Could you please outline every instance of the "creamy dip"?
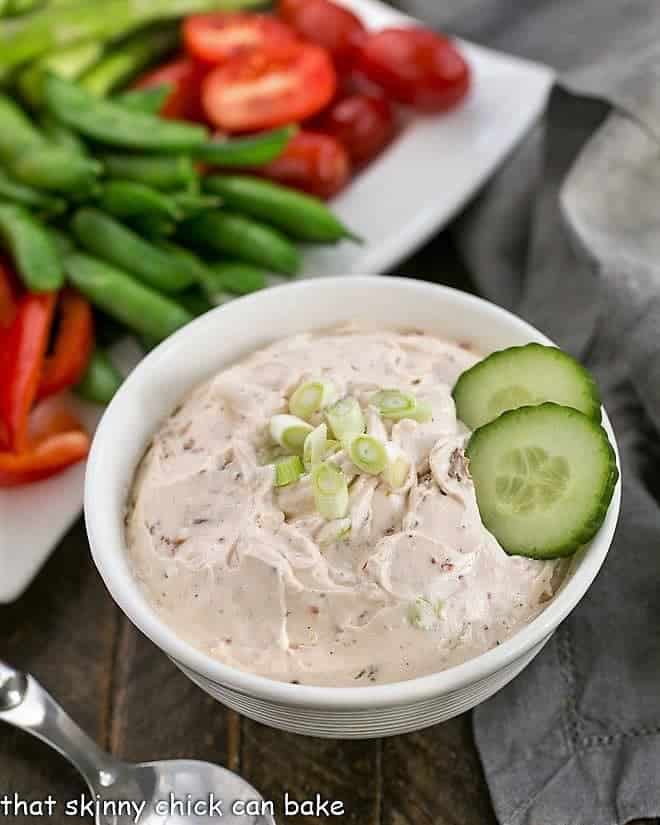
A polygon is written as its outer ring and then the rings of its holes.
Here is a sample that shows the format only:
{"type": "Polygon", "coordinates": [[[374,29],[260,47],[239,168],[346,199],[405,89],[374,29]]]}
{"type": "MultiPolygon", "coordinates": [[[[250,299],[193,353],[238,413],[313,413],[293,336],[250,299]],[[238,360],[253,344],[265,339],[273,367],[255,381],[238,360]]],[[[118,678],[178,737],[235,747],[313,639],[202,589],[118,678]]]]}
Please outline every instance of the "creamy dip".
{"type": "Polygon", "coordinates": [[[164,622],[190,643],[223,663],[275,679],[313,685],[354,686],[393,682],[439,671],[491,649],[533,619],[550,599],[561,575],[558,564],[508,556],[482,524],[463,450],[470,432],[457,418],[450,390],[460,373],[480,359],[470,349],[418,332],[376,331],[353,325],[313,334],[301,334],[270,345],[201,385],[174,411],[155,436],[137,472],[127,514],[127,542],[133,571],[148,599],[164,622]],[[328,539],[327,522],[316,512],[309,478],[275,489],[273,465],[267,463],[270,446],[269,418],[287,410],[288,398],[301,383],[312,379],[332,380],[341,396],[352,395],[367,409],[367,433],[402,447],[415,465],[406,490],[394,494],[378,477],[360,474],[342,452],[333,457],[350,479],[350,529],[342,539],[328,539]],[[367,403],[374,391],[384,387],[410,391],[433,407],[432,422],[384,422],[367,403]]]}

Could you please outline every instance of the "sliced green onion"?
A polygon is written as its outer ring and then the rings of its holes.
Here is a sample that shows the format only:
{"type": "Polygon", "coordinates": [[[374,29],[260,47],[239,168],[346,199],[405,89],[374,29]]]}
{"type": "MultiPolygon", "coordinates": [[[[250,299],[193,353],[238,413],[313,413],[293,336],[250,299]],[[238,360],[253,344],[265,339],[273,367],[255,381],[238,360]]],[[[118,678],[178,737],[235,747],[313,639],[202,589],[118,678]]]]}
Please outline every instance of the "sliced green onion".
{"type": "Polygon", "coordinates": [[[316,465],[321,463],[337,451],[340,446],[339,442],[327,439],[327,428],[325,423],[322,423],[308,434],[304,442],[303,457],[303,461],[306,469],[310,470],[316,465]]]}
{"type": "Polygon", "coordinates": [[[382,472],[383,479],[393,491],[398,491],[405,487],[409,479],[411,468],[411,461],[407,454],[401,449],[395,445],[389,443],[385,449],[387,457],[387,462],[386,466],[382,472]]]}
{"type": "Polygon", "coordinates": [[[278,487],[286,486],[299,480],[304,473],[304,466],[299,456],[289,456],[279,459],[275,464],[275,486],[278,487]]]}
{"type": "Polygon", "coordinates": [[[327,522],[321,529],[317,535],[317,542],[322,546],[340,541],[348,536],[351,530],[351,518],[342,518],[327,522]]]}
{"type": "Polygon", "coordinates": [[[305,440],[307,436],[313,429],[309,424],[301,419],[291,415],[284,414],[280,414],[272,417],[270,421],[270,432],[273,439],[279,445],[288,449],[297,454],[302,455],[305,440]]]}
{"type": "Polygon", "coordinates": [[[443,609],[443,603],[439,599],[434,605],[426,598],[422,596],[418,596],[410,605],[408,611],[408,619],[411,624],[416,627],[423,630],[430,630],[436,628],[443,609]]]}
{"type": "Polygon", "coordinates": [[[432,412],[430,405],[425,402],[419,402],[413,394],[395,389],[384,389],[374,394],[370,399],[369,403],[378,409],[381,416],[391,420],[412,419],[422,422],[431,420],[432,412]]]}
{"type": "Polygon", "coordinates": [[[351,436],[363,434],[365,430],[365,423],[363,414],[359,404],[355,398],[347,397],[337,402],[327,409],[325,413],[327,421],[336,439],[343,441],[351,436]]]}
{"type": "Polygon", "coordinates": [[[317,510],[325,518],[329,520],[340,519],[346,517],[349,504],[349,496],[347,480],[343,472],[335,465],[326,461],[316,466],[312,472],[312,487],[317,510]]]}
{"type": "Polygon", "coordinates": [[[313,415],[334,402],[338,395],[335,387],[331,382],[317,381],[308,381],[299,386],[290,398],[289,409],[292,414],[308,421],[313,415]]]}
{"type": "Polygon", "coordinates": [[[351,438],[347,443],[347,452],[352,462],[363,472],[374,475],[378,475],[387,467],[388,461],[386,449],[384,444],[373,436],[367,435],[359,435],[351,438]]]}

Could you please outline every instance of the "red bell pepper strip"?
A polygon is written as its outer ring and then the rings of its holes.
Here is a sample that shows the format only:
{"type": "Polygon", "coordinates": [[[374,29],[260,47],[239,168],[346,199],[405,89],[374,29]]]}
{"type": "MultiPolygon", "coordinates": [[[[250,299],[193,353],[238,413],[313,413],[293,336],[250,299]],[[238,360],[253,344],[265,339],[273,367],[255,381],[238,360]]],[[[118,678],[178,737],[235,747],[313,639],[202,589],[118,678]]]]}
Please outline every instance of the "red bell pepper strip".
{"type": "Polygon", "coordinates": [[[17,295],[17,283],[15,274],[9,264],[4,260],[0,258],[0,331],[11,325],[16,313],[17,295]]]}
{"type": "Polygon", "coordinates": [[[36,399],[44,399],[78,383],[85,370],[93,349],[93,318],[91,306],[85,298],[73,289],[67,288],[60,293],[59,308],[60,322],[52,354],[45,358],[36,399]]]}
{"type": "MultiPolygon", "coordinates": [[[[15,486],[44,479],[55,474],[85,458],[89,452],[90,438],[82,429],[78,421],[72,415],[60,410],[52,412],[48,411],[32,429],[36,438],[22,453],[0,452],[0,488],[15,486]]],[[[33,416],[39,412],[38,407],[33,416]]]]}
{"type": "Polygon", "coordinates": [[[26,294],[19,300],[13,322],[3,333],[0,351],[0,417],[5,435],[5,442],[12,452],[21,452],[28,448],[28,417],[33,405],[41,378],[41,373],[54,314],[56,299],[56,293],[26,294]]]}

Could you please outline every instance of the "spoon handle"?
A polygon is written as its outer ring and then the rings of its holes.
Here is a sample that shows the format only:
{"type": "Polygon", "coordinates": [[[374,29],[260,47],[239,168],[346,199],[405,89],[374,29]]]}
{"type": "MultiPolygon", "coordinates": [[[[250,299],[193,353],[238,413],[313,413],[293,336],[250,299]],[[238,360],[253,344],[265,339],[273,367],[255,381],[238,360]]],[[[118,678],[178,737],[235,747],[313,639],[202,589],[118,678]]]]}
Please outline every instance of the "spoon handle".
{"type": "Polygon", "coordinates": [[[31,734],[47,743],[72,763],[80,772],[92,790],[111,785],[117,776],[120,766],[111,756],[100,749],[97,745],[64,711],[33,677],[14,669],[0,661],[0,720],[31,734]]]}

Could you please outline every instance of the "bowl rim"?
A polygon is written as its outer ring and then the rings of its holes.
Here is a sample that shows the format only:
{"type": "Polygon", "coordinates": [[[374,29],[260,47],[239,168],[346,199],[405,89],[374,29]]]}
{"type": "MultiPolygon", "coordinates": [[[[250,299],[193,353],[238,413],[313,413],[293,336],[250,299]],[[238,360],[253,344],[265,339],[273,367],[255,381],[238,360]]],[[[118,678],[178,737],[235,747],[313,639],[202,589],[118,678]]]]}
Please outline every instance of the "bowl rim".
{"type": "MultiPolygon", "coordinates": [[[[88,458],[85,480],[84,510],[86,526],[93,560],[112,598],[136,627],[167,655],[204,679],[252,697],[294,707],[349,711],[409,704],[457,691],[505,668],[552,633],[581,600],[602,566],[611,545],[619,515],[621,496],[621,476],[617,483],[604,524],[583,552],[579,567],[544,610],[530,623],[499,645],[463,663],[438,672],[398,682],[359,687],[332,687],[291,684],[237,669],[207,655],[176,634],[153,610],[130,574],[121,575],[116,553],[126,553],[125,545],[117,547],[104,536],[104,508],[95,504],[102,499],[96,491],[102,483],[108,453],[115,462],[119,453],[116,429],[122,418],[122,405],[158,358],[162,362],[181,346],[192,330],[221,323],[224,314],[240,312],[247,303],[256,300],[277,301],[280,295],[317,289],[342,289],[352,285],[380,289],[417,291],[421,300],[432,293],[434,301],[440,296],[498,317],[540,343],[554,344],[549,338],[521,318],[483,298],[443,285],[401,277],[357,276],[338,276],[287,283],[241,298],[212,310],[177,332],[146,356],[126,380],[102,416],[88,458]],[[114,446],[110,451],[102,449],[107,440],[114,446]]],[[[612,443],[620,471],[619,449],[609,418],[603,408],[603,424],[612,443]]]]}

